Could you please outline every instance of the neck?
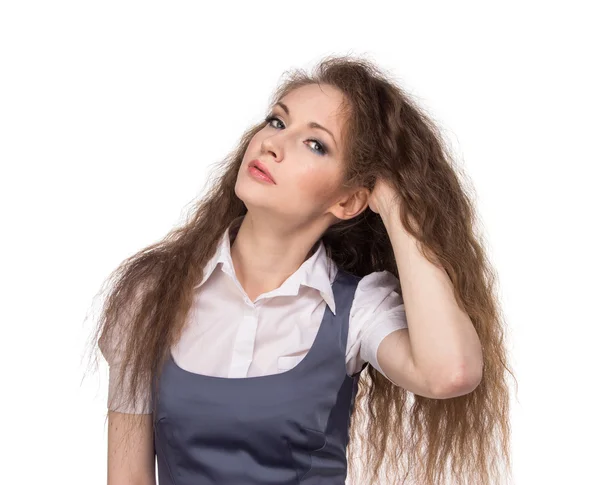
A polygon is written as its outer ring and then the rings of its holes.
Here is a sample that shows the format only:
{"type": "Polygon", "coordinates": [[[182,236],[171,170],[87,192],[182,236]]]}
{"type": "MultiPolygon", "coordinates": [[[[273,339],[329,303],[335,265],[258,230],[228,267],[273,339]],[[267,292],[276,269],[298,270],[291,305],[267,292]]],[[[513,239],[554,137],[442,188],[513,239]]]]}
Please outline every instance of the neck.
{"type": "Polygon", "coordinates": [[[231,248],[231,255],[236,275],[249,298],[253,301],[261,294],[269,292],[281,286],[317,249],[319,240],[325,229],[322,223],[315,223],[311,225],[295,226],[283,226],[264,217],[254,217],[248,212],[240,226],[231,248]]]}

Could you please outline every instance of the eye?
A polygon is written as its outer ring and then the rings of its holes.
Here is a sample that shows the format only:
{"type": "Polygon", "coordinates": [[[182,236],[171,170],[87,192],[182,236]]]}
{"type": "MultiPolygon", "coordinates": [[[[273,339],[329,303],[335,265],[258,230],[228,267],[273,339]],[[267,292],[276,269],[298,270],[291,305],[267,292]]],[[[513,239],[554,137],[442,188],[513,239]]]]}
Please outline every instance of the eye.
{"type": "Polygon", "coordinates": [[[274,126],[270,124],[272,123],[271,122],[275,120],[283,124],[283,122],[278,118],[274,116],[268,116],[265,120],[265,122],[271,126],[274,126]]]}
{"type": "MultiPolygon", "coordinates": [[[[311,148],[311,150],[321,156],[326,155],[328,152],[326,145],[322,142],[316,139],[307,139],[306,142],[310,142],[314,143],[316,148],[311,148]]],[[[283,125],[283,123],[278,117],[274,116],[267,116],[264,121],[271,127],[277,128],[278,127],[271,124],[275,120],[283,125]]],[[[281,126],[282,129],[285,126],[281,126]]]]}
{"type": "Polygon", "coordinates": [[[317,150],[312,150],[322,155],[324,155],[327,153],[327,149],[326,148],[322,143],[317,140],[313,139],[308,139],[307,142],[314,142],[319,149],[317,150]]]}

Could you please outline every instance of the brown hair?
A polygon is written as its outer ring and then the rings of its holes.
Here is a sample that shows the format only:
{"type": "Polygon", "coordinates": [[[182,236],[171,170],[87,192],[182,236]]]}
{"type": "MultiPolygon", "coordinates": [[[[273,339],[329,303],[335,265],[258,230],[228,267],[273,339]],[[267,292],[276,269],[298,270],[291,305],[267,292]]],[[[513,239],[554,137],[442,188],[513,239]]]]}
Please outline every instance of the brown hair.
{"type": "MultiPolygon", "coordinates": [[[[370,365],[361,374],[348,447],[350,477],[360,474],[366,474],[357,483],[415,484],[438,485],[444,483],[480,485],[502,481],[510,473],[508,373],[514,377],[507,362],[503,321],[496,293],[496,275],[475,232],[476,212],[439,131],[408,94],[370,61],[348,56],[324,58],[309,75],[304,69],[291,70],[272,96],[275,102],[295,88],[312,83],[325,84],[338,88],[345,96],[344,154],[346,184],[373,188],[377,177],[386,177],[402,198],[400,218],[407,229],[419,242],[422,253],[431,261],[440,261],[452,281],[457,302],[469,315],[483,347],[484,369],[480,385],[469,394],[447,399],[433,399],[415,395],[390,382],[370,365]]],[[[245,131],[236,149],[217,167],[218,179],[209,181],[209,192],[198,201],[182,225],[169,232],[163,240],[147,247],[122,262],[109,276],[110,291],[104,302],[100,321],[92,339],[103,348],[119,348],[122,357],[118,382],[132,406],[149,387],[151,376],[158,375],[170,347],[178,340],[192,302],[193,286],[202,279],[204,266],[216,250],[220,238],[233,219],[246,214],[246,207],[234,192],[237,174],[250,139],[266,125],[262,122],[245,131]],[[124,378],[126,367],[131,377],[124,378]]],[[[322,236],[329,257],[341,268],[360,277],[384,269],[398,277],[392,246],[380,216],[367,209],[354,218],[331,225],[322,236]]]]}

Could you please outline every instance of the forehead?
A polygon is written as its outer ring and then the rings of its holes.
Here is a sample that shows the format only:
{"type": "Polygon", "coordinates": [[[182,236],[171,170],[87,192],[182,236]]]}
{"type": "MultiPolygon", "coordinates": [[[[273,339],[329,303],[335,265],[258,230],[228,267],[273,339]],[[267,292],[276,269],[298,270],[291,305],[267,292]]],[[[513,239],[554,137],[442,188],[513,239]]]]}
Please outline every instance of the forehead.
{"type": "Polygon", "coordinates": [[[290,109],[290,115],[295,122],[307,123],[313,121],[323,125],[329,129],[338,137],[340,133],[343,120],[341,110],[343,107],[344,98],[343,93],[333,86],[327,85],[322,85],[313,84],[297,88],[280,99],[290,109]]]}

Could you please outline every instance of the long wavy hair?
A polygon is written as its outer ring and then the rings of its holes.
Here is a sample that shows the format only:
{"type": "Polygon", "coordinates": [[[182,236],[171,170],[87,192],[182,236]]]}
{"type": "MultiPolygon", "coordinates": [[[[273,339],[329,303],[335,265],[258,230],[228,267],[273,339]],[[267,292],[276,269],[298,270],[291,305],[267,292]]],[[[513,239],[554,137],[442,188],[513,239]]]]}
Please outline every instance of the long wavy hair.
{"type": "MultiPolygon", "coordinates": [[[[386,177],[402,199],[399,216],[406,229],[415,237],[425,258],[443,266],[452,282],[457,303],[468,313],[482,344],[484,360],[483,378],[477,388],[469,394],[447,399],[433,399],[413,394],[390,382],[369,364],[362,372],[352,417],[348,450],[349,477],[357,484],[453,484],[484,485],[503,482],[511,473],[508,375],[514,376],[507,361],[504,322],[496,293],[497,276],[484,250],[483,236],[475,234],[477,219],[474,204],[468,194],[466,178],[454,161],[439,129],[402,88],[370,60],[346,55],[325,57],[310,71],[297,68],[286,72],[273,93],[272,104],[298,87],[313,83],[335,86],[344,94],[345,103],[343,135],[346,185],[373,188],[377,177],[386,177]]],[[[110,347],[120,352],[121,361],[117,378],[118,389],[133,408],[159,374],[170,347],[179,339],[193,300],[193,286],[202,279],[204,266],[215,253],[220,238],[232,221],[248,211],[234,191],[237,175],[250,139],[267,124],[263,121],[245,131],[237,147],[219,165],[209,180],[208,191],[195,203],[184,221],[162,239],[127,258],[113,271],[102,286],[108,290],[92,340],[101,350],[110,347]]],[[[328,256],[341,268],[360,277],[384,269],[399,277],[391,243],[381,217],[368,209],[354,218],[334,224],[321,234],[328,256]]]]}

